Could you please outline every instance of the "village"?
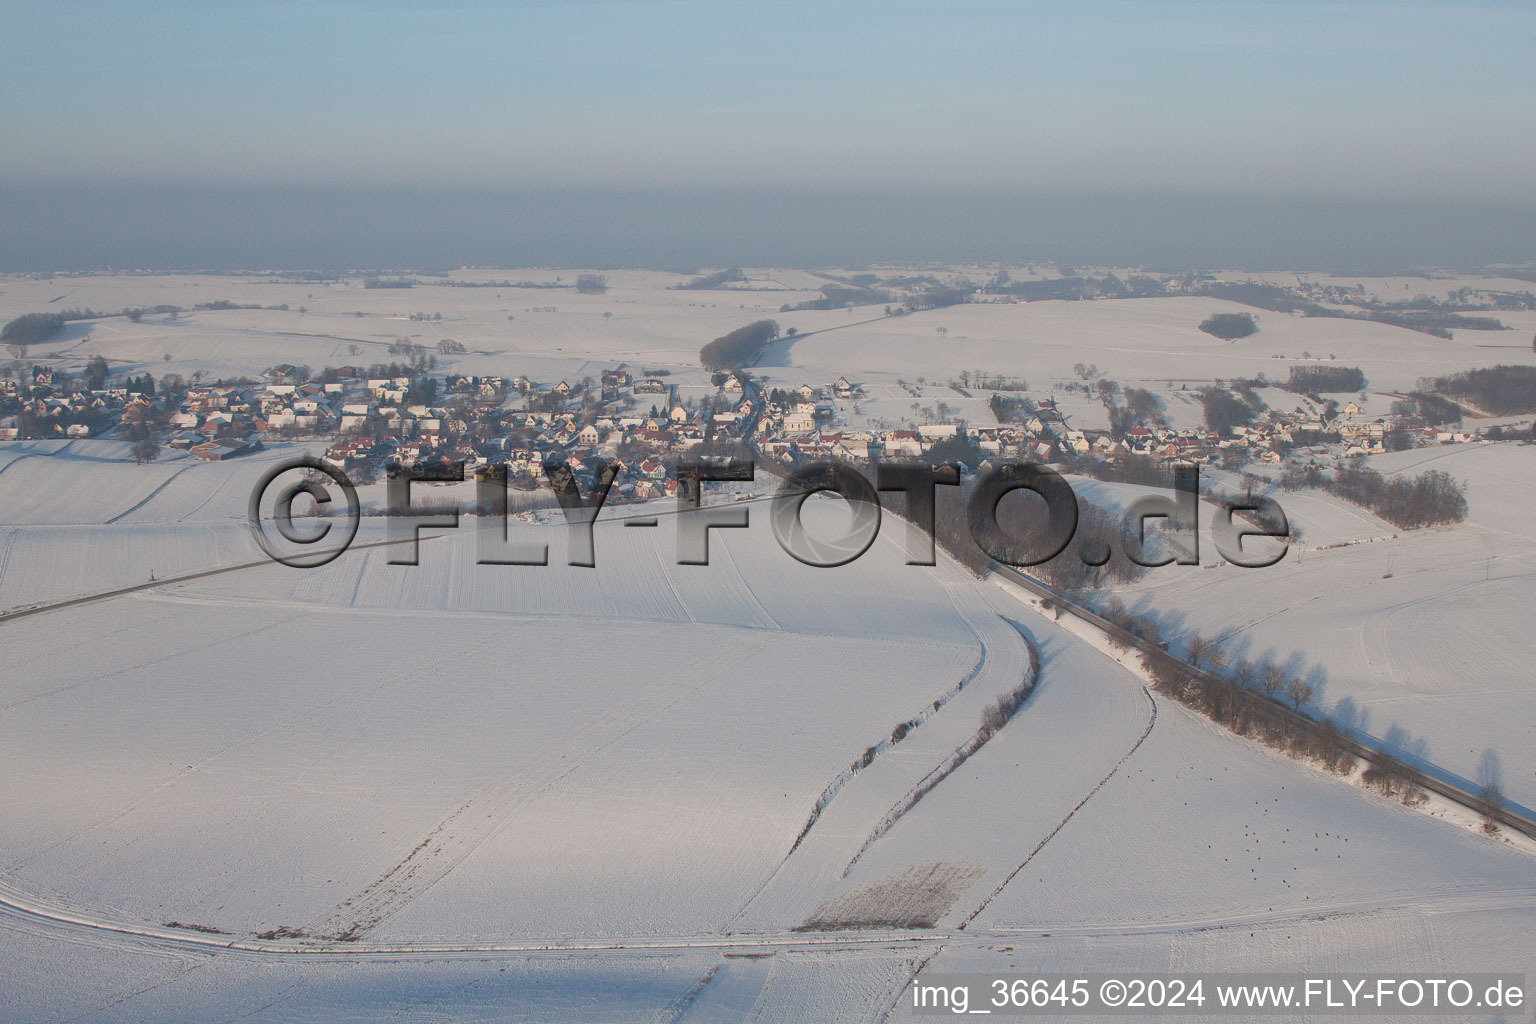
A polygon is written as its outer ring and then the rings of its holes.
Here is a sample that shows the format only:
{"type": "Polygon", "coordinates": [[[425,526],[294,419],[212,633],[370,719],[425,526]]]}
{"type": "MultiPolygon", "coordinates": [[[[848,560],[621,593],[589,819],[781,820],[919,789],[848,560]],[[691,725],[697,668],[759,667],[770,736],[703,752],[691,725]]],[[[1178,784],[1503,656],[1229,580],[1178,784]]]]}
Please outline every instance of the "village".
{"type": "MultiPolygon", "coordinates": [[[[666,369],[636,374],[623,364],[575,382],[433,372],[418,352],[414,361],[381,367],[331,366],[312,376],[307,367],[275,364],[256,380],[208,383],[168,374],[157,383],[149,373],[111,380],[104,361],[75,376],[37,364],[0,381],[0,439],[113,437],[132,442],[139,461],[153,461],[165,447],[211,462],[240,456],[275,440],[325,442],[322,458],[362,484],[403,467],[425,476],[462,466],[464,474],[503,472],[513,488],[547,488],[546,470],[561,462],[585,479],[601,464],[623,464],[615,498],[642,500],[676,493],[675,464],[679,457],[748,448],[759,458],[785,464],[821,460],[923,459],[968,462],[1002,458],[1068,465],[1218,465],[1232,470],[1256,463],[1275,465],[1294,455],[1325,463],[1412,447],[1498,439],[1502,429],[1464,431],[1458,423],[1425,423],[1411,401],[1398,401],[1391,416],[1368,416],[1364,403],[1295,395],[1294,408],[1280,411],[1255,400],[1248,382],[1234,382],[1233,391],[1249,399],[1248,422],[1176,427],[1146,405],[1109,418],[1120,429],[1077,429],[1054,397],[1032,400],[994,391],[991,406],[996,423],[977,425],[958,416],[879,427],[847,422],[866,394],[864,385],[846,378],[783,389],[745,372],[715,372],[707,389],[694,384],[687,398],[666,369]]],[[[1098,391],[1113,413],[1119,386],[1098,391]]],[[[1240,401],[1226,390],[1221,401],[1240,401]]]]}

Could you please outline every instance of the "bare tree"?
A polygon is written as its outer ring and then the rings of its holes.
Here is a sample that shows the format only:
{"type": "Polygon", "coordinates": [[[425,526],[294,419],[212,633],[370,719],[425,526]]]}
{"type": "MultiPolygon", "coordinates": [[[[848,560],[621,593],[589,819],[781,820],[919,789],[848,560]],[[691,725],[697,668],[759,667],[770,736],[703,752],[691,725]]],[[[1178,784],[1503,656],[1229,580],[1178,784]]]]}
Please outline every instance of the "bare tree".
{"type": "Polygon", "coordinates": [[[1276,694],[1284,691],[1288,680],[1288,675],[1283,667],[1273,662],[1267,662],[1260,668],[1258,679],[1261,690],[1266,698],[1274,699],[1276,694]]]}
{"type": "Polygon", "coordinates": [[[144,440],[147,435],[148,406],[138,402],[134,402],[125,407],[121,419],[129,436],[136,440],[144,440]]]}
{"type": "Polygon", "coordinates": [[[151,436],[138,441],[132,446],[131,451],[138,464],[151,463],[157,461],[161,450],[160,442],[155,437],[151,436]]]}
{"type": "Polygon", "coordinates": [[[1214,646],[1211,640],[1199,634],[1193,634],[1186,643],[1186,652],[1189,662],[1197,668],[1203,667],[1214,646]]]}
{"type": "Polygon", "coordinates": [[[1310,702],[1314,695],[1314,689],[1311,683],[1300,677],[1293,677],[1286,681],[1284,691],[1285,695],[1292,705],[1294,710],[1298,711],[1302,705],[1310,702]]]}
{"type": "Polygon", "coordinates": [[[1255,685],[1257,674],[1256,668],[1249,662],[1245,660],[1239,660],[1233,663],[1230,675],[1234,684],[1241,689],[1248,690],[1255,685]]]}
{"type": "Polygon", "coordinates": [[[1478,808],[1483,818],[1483,830],[1491,835],[1498,829],[1498,818],[1503,802],[1501,762],[1496,752],[1487,748],[1483,753],[1477,774],[1478,790],[1477,798],[1478,808]]]}
{"type": "Polygon", "coordinates": [[[1411,774],[1408,768],[1393,755],[1384,750],[1379,750],[1371,756],[1371,763],[1363,774],[1363,780],[1368,784],[1376,787],[1386,796],[1391,797],[1396,795],[1407,798],[1411,793],[1411,774]]]}

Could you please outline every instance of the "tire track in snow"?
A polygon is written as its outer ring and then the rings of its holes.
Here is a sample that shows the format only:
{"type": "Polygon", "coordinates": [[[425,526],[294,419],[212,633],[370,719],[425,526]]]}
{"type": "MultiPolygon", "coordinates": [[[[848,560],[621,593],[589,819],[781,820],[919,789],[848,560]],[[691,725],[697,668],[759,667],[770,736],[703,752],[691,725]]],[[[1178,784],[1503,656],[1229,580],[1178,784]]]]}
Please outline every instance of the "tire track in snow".
{"type": "MultiPolygon", "coordinates": [[[[813,807],[804,826],[785,856],[739,909],[720,929],[724,934],[748,912],[757,900],[779,875],[806,838],[834,798],[861,772],[897,743],[888,733],[866,750],[869,761],[861,759],[839,773],[825,789],[813,807]]],[[[935,700],[924,704],[918,715],[905,721],[911,724],[902,739],[909,737],[969,685],[982,675],[990,661],[990,650],[981,633],[955,600],[958,587],[953,584],[943,584],[942,589],[956,616],[970,631],[980,652],[976,662],[958,681],[935,700]]]]}
{"type": "MultiPolygon", "coordinates": [[[[982,730],[970,737],[921,779],[889,809],[844,868],[841,877],[846,878],[853,868],[871,847],[888,832],[929,793],[982,749],[1001,727],[985,732],[985,725],[982,730]]],[[[1023,684],[1026,688],[1024,699],[1004,723],[1003,728],[1016,714],[1025,710],[1039,683],[1042,666],[1039,653],[1034,643],[1018,625],[1014,624],[1024,638],[1030,661],[1023,684]]]]}
{"type": "Polygon", "coordinates": [[[373,552],[369,551],[364,554],[364,559],[357,572],[351,596],[348,603],[349,608],[356,608],[362,585],[373,552]]]}
{"type": "MultiPolygon", "coordinates": [[[[268,557],[258,560],[203,570],[81,596],[38,604],[7,611],[0,608],[0,625],[31,616],[110,600],[114,598],[234,572],[279,564],[268,557]]],[[[385,540],[352,544],[347,550],[354,551],[412,542],[408,538],[404,540],[385,540]]],[[[448,535],[438,534],[419,538],[423,542],[429,542],[448,535]]]]}
{"type": "MultiPolygon", "coordinates": [[[[16,537],[17,530],[11,529],[5,531],[2,542],[0,542],[0,581],[4,578],[16,537]]],[[[0,467],[1,472],[4,467],[0,467]]]]}
{"type": "Polygon", "coordinates": [[[44,457],[43,453],[31,452],[26,452],[10,460],[0,467],[0,474],[4,474],[9,469],[16,464],[30,458],[44,457]]]}
{"type": "MultiPolygon", "coordinates": [[[[51,452],[28,451],[19,455],[0,466],[0,475],[15,464],[30,458],[52,458],[65,453],[76,443],[71,439],[58,449],[51,452]]],[[[117,460],[92,460],[96,461],[119,461],[117,460]]]]}
{"type": "Polygon", "coordinates": [[[908,980],[892,996],[877,1020],[876,1024],[885,1024],[898,1005],[902,1004],[902,998],[916,979],[928,965],[932,961],[943,952],[946,946],[941,943],[937,948],[919,960],[909,962],[908,980]]]}
{"type": "Polygon", "coordinates": [[[1068,823],[1132,757],[1152,732],[1157,720],[1157,705],[1148,688],[1143,685],[1142,690],[1148,700],[1150,708],[1149,718],[1145,730],[1133,745],[1100,781],[1035,847],[1023,861],[1008,874],[996,888],[982,901],[980,905],[956,927],[963,931],[1043,849],[1068,823]]]}
{"type": "Polygon", "coordinates": [[[232,473],[225,476],[221,482],[194,508],[178,519],[177,523],[183,523],[200,511],[221,494],[237,474],[232,473]]]}
{"type": "MultiPolygon", "coordinates": [[[[894,745],[889,734],[867,749],[869,760],[861,759],[842,771],[830,782],[814,805],[805,824],[785,856],[742,906],[721,928],[723,934],[749,911],[752,906],[788,863],[832,801],[858,774],[894,745]]],[[[981,675],[989,661],[989,649],[976,629],[960,612],[956,605],[956,612],[975,637],[981,653],[971,669],[937,699],[925,705],[918,715],[907,721],[916,721],[902,739],[910,736],[968,685],[981,675]]],[[[944,589],[953,606],[953,593],[947,585],[944,589]]]]}
{"type": "MultiPolygon", "coordinates": [[[[400,860],[386,872],[302,928],[306,935],[332,941],[352,942],[421,897],[499,833],[523,807],[543,795],[583,767],[587,759],[647,725],[679,703],[728,676],[732,666],[723,665],[694,684],[663,694],[665,701],[651,710],[644,695],[637,696],[635,703],[610,705],[592,728],[599,738],[584,748],[563,770],[547,756],[563,746],[552,746],[530,763],[536,777],[530,779],[528,770],[516,770],[471,795],[400,860]]],[[[761,653],[761,642],[742,654],[743,660],[761,653]]]]}
{"type": "Polygon", "coordinates": [[[676,1024],[724,965],[715,963],[704,974],[691,988],[659,1014],[656,1019],[656,1024],[676,1024]]]}
{"type": "Polygon", "coordinates": [[[191,467],[182,467],[156,487],[146,496],[128,509],[104,521],[103,525],[112,525],[146,505],[158,495],[178,477],[187,471],[191,467]]]}

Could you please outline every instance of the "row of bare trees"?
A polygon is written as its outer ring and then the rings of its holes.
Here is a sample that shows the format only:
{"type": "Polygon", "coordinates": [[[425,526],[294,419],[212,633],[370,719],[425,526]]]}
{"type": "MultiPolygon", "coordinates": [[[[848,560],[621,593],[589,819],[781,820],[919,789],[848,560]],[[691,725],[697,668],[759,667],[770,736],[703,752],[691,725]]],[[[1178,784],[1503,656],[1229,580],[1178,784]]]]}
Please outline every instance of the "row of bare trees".
{"type": "MultiPolygon", "coordinates": [[[[1157,689],[1232,730],[1300,758],[1313,759],[1335,774],[1349,774],[1357,761],[1343,733],[1331,719],[1316,721],[1302,711],[1316,696],[1314,684],[1301,674],[1275,662],[1230,661],[1217,640],[1196,633],[1184,640],[1185,661],[1164,651],[1143,649],[1143,661],[1157,689]],[[1290,705],[1291,714],[1285,714],[1279,706],[1282,701],[1290,705]]],[[[1384,747],[1372,752],[1361,781],[1385,795],[1412,806],[1426,800],[1423,774],[1384,747]]],[[[1499,757],[1488,749],[1479,766],[1472,805],[1482,819],[1484,832],[1496,833],[1504,803],[1499,757]]],[[[1157,644],[1158,627],[1149,617],[1133,615],[1113,598],[1102,616],[1138,637],[1157,644]]]]}

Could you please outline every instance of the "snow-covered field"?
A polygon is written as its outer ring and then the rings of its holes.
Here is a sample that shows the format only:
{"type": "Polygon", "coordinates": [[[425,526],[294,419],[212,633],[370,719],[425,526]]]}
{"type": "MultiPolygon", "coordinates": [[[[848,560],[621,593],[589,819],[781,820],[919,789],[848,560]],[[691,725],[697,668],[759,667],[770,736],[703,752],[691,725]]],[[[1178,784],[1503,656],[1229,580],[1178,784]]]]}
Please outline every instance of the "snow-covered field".
{"type": "MultiPolygon", "coordinates": [[[[1146,691],[1139,673],[1082,630],[951,564],[906,566],[901,524],[889,518],[870,552],[841,569],[809,569],[781,551],[757,502],[749,529],[713,532],[710,566],[677,566],[674,518],[633,530],[608,511],[595,529],[596,569],[568,567],[559,515],[513,525],[514,538],[549,542],[549,567],[478,565],[474,518],[421,544],[419,566],[389,565],[389,547],[356,548],[320,570],[265,563],[244,521],[250,487],[287,446],[225,463],[132,464],[116,441],[0,444],[0,779],[0,1017],[9,1020],[883,1021],[909,1017],[902,997],[918,966],[941,971],[1536,970],[1536,874],[1528,847],[1489,839],[1238,739],[1146,691]],[[1012,720],[935,785],[935,774],[975,737],[986,707],[1038,672],[1037,686],[1012,720]],[[29,607],[94,595],[102,599],[19,615],[29,607]]],[[[1509,796],[1536,806],[1529,644],[1517,618],[1529,602],[1531,447],[1429,449],[1375,460],[1384,471],[1440,467],[1468,481],[1473,516],[1463,526],[1406,534],[1322,493],[1278,495],[1303,530],[1303,554],[1267,571],[1169,566],[1126,596],[1180,628],[1224,635],[1234,653],[1298,655],[1327,672],[1320,702],[1378,738],[1397,726],[1423,756],[1468,777],[1485,747],[1499,751],[1509,796]]],[[[226,299],[292,308],[104,321],[45,347],[69,365],[99,351],[132,372],[254,373],[276,362],[371,362],[395,336],[458,338],[473,352],[443,361],[471,372],[580,376],[621,360],[676,369],[673,379],[702,386],[696,348],[723,331],[810,295],[820,278],[754,271],[747,285],[786,291],[665,291],[678,275],[610,273],[611,292],[425,288],[406,291],[200,278],[105,277],[3,282],[0,317],[57,304],[104,308],[226,299]]],[[[828,332],[777,345],[763,371],[787,383],[870,380],[863,416],[910,415],[898,378],[985,420],[985,401],[947,388],[961,369],[1063,380],[1084,360],[1124,382],[1159,381],[1172,410],[1178,383],[1276,369],[1307,347],[1365,367],[1374,389],[1489,361],[1469,346],[1375,325],[1261,316],[1261,334],[1229,347],[1193,326],[1226,302],[1162,300],[962,307],[828,332]]],[[[806,332],[848,321],[844,311],[777,315],[806,332]]],[[[1074,480],[1095,500],[1125,503],[1138,489],[1074,480]]],[[[452,277],[553,279],[556,271],[460,272],[452,277]]],[[[382,520],[364,519],[359,544],[384,540],[382,520]]],[[[841,514],[811,502],[812,525],[841,514]]]]}
{"type": "Polygon", "coordinates": [[[1236,377],[1286,380],[1292,365],[1332,364],[1361,367],[1371,392],[1412,389],[1419,379],[1499,362],[1529,365],[1536,361],[1523,320],[1505,318],[1516,330],[1503,332],[1457,331],[1451,340],[1376,323],[1258,311],[1230,302],[1200,296],[1083,302],[1049,301],[999,305],[971,304],[864,323],[859,311],[780,315],[782,325],[798,327],[803,337],[781,338],[759,364],[772,380],[791,386],[834,380],[840,375],[865,384],[871,399],[860,403],[862,415],[873,419],[912,416],[911,403],[932,409],[942,400],[978,425],[995,422],[986,406],[991,392],[973,389],[970,402],[948,387],[963,372],[1024,378],[1036,399],[1054,395],[1077,427],[1106,427],[1104,409],[1096,398],[1069,391],[1083,382],[1073,368],[1081,363],[1122,384],[1149,389],[1162,401],[1171,424],[1189,428],[1203,423],[1201,407],[1192,394],[1199,386],[1236,377]],[[1197,325],[1215,313],[1254,313],[1259,332],[1230,343],[1200,331],[1197,325]],[[922,385],[919,399],[895,385],[897,380],[922,385]]]}
{"type": "Polygon", "coordinates": [[[1437,447],[1376,457],[1369,463],[1386,473],[1443,469],[1468,485],[1469,517],[1463,524],[1406,532],[1376,519],[1364,510],[1320,491],[1278,492],[1273,496],[1301,528],[1301,541],[1277,566],[1256,571],[1223,565],[1214,545],[1202,536],[1202,568],[1171,566],[1154,571],[1119,595],[1130,608],[1153,613],[1176,634],[1199,633],[1221,639],[1230,658],[1287,662],[1308,674],[1318,690],[1316,705],[1359,733],[1474,782],[1488,750],[1498,758],[1505,796],[1526,807],[1536,806],[1536,690],[1529,671],[1536,647],[1523,615],[1536,592],[1536,531],[1529,514],[1536,471],[1536,447],[1512,443],[1437,447]]]}

